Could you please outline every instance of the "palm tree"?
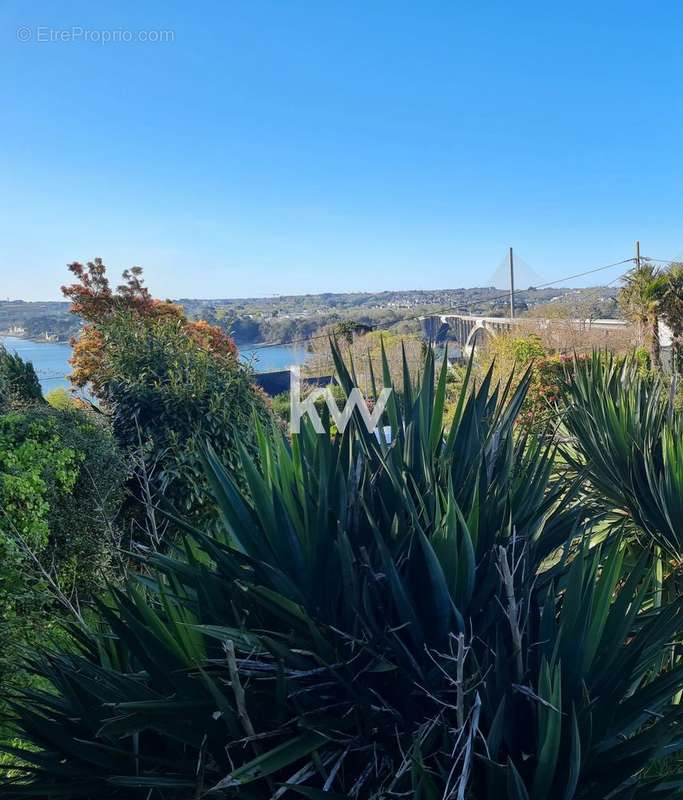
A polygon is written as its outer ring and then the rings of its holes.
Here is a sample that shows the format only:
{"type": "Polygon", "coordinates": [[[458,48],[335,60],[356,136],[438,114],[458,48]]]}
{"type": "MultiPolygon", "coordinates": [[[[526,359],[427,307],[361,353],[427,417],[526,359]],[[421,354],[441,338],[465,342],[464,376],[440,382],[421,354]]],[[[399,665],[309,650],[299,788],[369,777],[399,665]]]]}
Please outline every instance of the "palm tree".
{"type": "Polygon", "coordinates": [[[661,351],[659,335],[659,322],[666,281],[660,270],[652,264],[645,263],[637,266],[630,270],[625,277],[625,282],[619,294],[619,303],[626,316],[636,324],[638,331],[638,341],[640,345],[648,341],[652,362],[656,369],[661,369],[661,351]]]}
{"type": "Polygon", "coordinates": [[[672,334],[672,367],[677,374],[683,370],[683,263],[676,262],[671,264],[665,274],[666,283],[662,303],[662,317],[671,330],[672,334]]]}

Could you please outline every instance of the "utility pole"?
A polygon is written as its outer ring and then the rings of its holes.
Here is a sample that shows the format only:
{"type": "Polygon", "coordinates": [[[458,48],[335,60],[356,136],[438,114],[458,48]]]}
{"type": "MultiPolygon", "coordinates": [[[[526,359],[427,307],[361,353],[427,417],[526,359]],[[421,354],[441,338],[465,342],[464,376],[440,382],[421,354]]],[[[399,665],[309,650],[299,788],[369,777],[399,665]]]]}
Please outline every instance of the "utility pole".
{"type": "Polygon", "coordinates": [[[636,259],[635,257],[636,263],[636,267],[639,268],[641,264],[640,247],[640,242],[639,240],[635,242],[636,259]]]}
{"type": "Polygon", "coordinates": [[[515,299],[514,276],[514,270],[513,249],[511,246],[509,249],[509,258],[510,280],[510,312],[511,318],[515,319],[515,299]]]}

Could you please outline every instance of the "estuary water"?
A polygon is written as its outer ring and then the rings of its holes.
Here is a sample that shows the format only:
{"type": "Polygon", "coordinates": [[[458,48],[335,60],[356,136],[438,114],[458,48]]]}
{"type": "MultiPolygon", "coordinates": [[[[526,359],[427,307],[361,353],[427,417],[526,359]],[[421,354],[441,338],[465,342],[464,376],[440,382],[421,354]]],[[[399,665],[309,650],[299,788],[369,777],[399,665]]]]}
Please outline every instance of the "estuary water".
{"type": "MultiPolygon", "coordinates": [[[[11,352],[16,352],[22,359],[32,362],[45,393],[57,387],[70,387],[67,377],[71,370],[68,362],[71,355],[71,348],[68,344],[52,342],[37,342],[12,336],[0,336],[0,342],[11,352]]],[[[299,345],[279,345],[265,348],[240,348],[241,358],[257,372],[268,372],[286,369],[290,366],[303,364],[309,356],[306,347],[299,345]]]]}

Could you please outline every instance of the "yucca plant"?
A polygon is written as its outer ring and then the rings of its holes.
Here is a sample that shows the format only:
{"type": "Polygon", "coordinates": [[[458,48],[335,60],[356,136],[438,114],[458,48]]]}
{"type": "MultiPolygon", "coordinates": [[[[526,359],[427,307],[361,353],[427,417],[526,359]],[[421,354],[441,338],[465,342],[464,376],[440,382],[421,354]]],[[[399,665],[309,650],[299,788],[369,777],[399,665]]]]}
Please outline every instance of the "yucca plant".
{"type": "MultiPolygon", "coordinates": [[[[442,430],[447,362],[436,377],[433,357],[428,353],[420,379],[413,381],[405,365],[402,389],[392,394],[385,416],[392,437],[366,432],[357,411],[343,435],[316,435],[309,426],[291,440],[259,430],[259,467],[243,456],[245,493],[209,450],[206,465],[225,529],[220,536],[185,527],[187,538],[178,553],[150,556],[147,575],[100,607],[106,629],[99,634],[78,631],[79,653],[44,653],[31,659],[32,670],[52,683],[54,692],[25,691],[12,700],[15,729],[28,746],[14,750],[18,773],[2,787],[7,798],[281,798],[388,798],[504,800],[583,799],[638,800],[683,796],[683,776],[646,777],[646,767],[680,750],[683,710],[670,701],[683,684],[682,668],[661,671],[661,651],[681,638],[683,611],[679,601],[654,610],[650,601],[652,578],[646,556],[624,578],[622,541],[616,536],[594,548],[576,482],[551,481],[553,448],[516,435],[513,427],[529,381],[526,375],[516,391],[492,386],[490,373],[476,389],[466,380],[449,432],[442,430]]],[[[333,347],[341,383],[348,392],[353,380],[333,347]]],[[[385,362],[383,385],[395,387],[385,362]]]]}
{"type": "Polygon", "coordinates": [[[660,547],[678,563],[683,556],[683,417],[674,408],[671,391],[660,377],[643,374],[634,359],[616,360],[611,354],[595,352],[588,360],[575,360],[571,378],[568,377],[567,405],[563,420],[571,439],[566,454],[597,491],[598,501],[606,502],[607,507],[626,515],[631,522],[634,533],[660,547]]]}

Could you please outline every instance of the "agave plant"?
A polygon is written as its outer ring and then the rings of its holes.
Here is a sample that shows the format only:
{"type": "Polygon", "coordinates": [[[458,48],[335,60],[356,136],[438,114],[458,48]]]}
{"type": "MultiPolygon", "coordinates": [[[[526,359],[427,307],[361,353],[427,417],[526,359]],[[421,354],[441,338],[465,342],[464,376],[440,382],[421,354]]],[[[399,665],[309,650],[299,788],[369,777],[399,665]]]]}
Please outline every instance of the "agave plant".
{"type": "MultiPolygon", "coordinates": [[[[466,379],[450,431],[443,430],[447,362],[436,377],[433,356],[428,353],[420,379],[413,381],[405,364],[401,391],[393,391],[385,416],[392,437],[367,432],[357,413],[342,435],[317,435],[307,426],[291,440],[259,430],[260,464],[243,457],[245,492],[209,450],[205,460],[225,531],[210,536],[185,524],[186,540],[176,554],[150,556],[147,576],[101,605],[104,632],[77,631],[78,652],[40,654],[30,660],[33,670],[52,684],[52,691],[25,691],[12,700],[14,727],[27,746],[12,750],[18,765],[2,787],[7,798],[295,798],[418,798],[642,800],[683,796],[683,776],[646,777],[647,766],[680,750],[683,710],[671,701],[683,684],[683,667],[660,672],[662,649],[681,638],[683,610],[679,601],[654,610],[651,603],[652,576],[645,556],[623,577],[624,549],[618,537],[592,548],[576,482],[551,481],[553,446],[517,437],[513,427],[529,381],[526,375],[516,391],[491,385],[490,373],[476,389],[466,379]]],[[[339,378],[348,392],[353,381],[334,347],[339,378]]],[[[385,361],[383,386],[395,387],[385,361]]]]}
{"type": "Polygon", "coordinates": [[[671,392],[660,377],[643,374],[632,359],[617,361],[609,354],[595,352],[588,360],[575,360],[571,377],[568,381],[567,407],[563,422],[571,438],[571,447],[567,449],[567,456],[590,480],[600,499],[610,507],[626,515],[635,527],[635,533],[645,532],[656,545],[661,547],[678,562],[683,556],[683,418],[674,409],[671,392]]]}

